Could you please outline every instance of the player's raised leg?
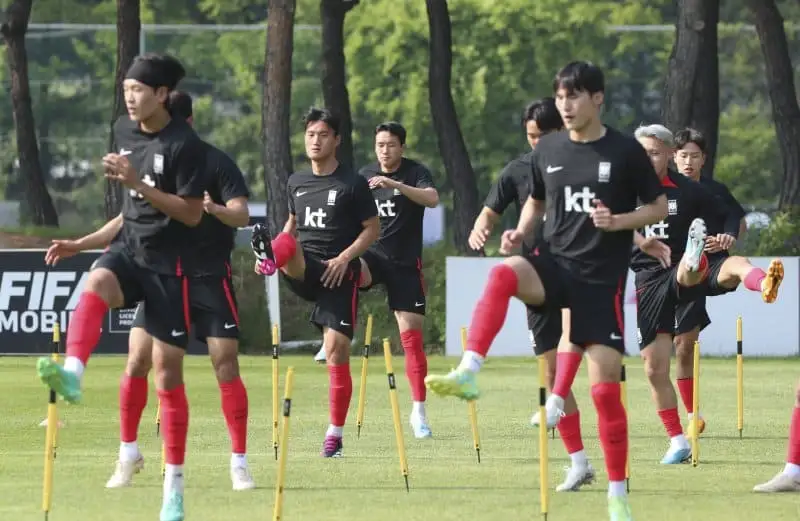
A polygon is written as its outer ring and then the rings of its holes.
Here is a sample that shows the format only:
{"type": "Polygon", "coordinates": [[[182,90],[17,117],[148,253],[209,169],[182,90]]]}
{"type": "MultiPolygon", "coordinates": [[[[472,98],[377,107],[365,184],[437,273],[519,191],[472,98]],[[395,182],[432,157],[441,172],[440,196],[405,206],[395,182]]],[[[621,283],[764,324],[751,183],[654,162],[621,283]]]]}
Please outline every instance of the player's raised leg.
{"type": "Polygon", "coordinates": [[[767,482],[754,487],[754,491],[759,492],[771,493],[778,492],[800,492],[800,382],[797,383],[795,401],[790,424],[786,463],[783,471],[778,474],[767,482]]]}
{"type": "MultiPolygon", "coordinates": [[[[446,375],[430,374],[425,379],[425,383],[433,392],[442,396],[454,396],[466,400],[477,399],[479,395],[475,375],[479,372],[493,342],[505,322],[511,298],[516,297],[528,305],[539,306],[544,305],[545,291],[542,282],[531,262],[520,256],[512,256],[492,268],[485,288],[474,310],[468,333],[467,348],[458,367],[446,375]]],[[[548,418],[548,427],[552,427],[556,424],[548,418]]]]}
{"type": "Polygon", "coordinates": [[[120,422],[120,445],[119,454],[114,473],[106,484],[106,488],[117,488],[131,485],[134,475],[144,467],[144,459],[137,442],[139,425],[148,399],[148,375],[152,366],[152,339],[144,329],[143,308],[144,304],[140,304],[137,309],[129,335],[129,352],[125,372],[121,380],[119,396],[120,422]]]}

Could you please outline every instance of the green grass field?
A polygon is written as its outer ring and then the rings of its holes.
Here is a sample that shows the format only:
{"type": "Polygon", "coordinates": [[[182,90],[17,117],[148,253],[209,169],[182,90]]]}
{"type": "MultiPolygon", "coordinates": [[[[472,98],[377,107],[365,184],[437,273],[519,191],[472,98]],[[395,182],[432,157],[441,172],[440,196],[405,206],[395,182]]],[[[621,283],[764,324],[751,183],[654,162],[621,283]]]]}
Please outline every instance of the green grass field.
{"type": "MultiPolygon", "coordinates": [[[[478,403],[483,462],[477,465],[464,402],[430,397],[428,411],[435,439],[415,441],[406,422],[411,403],[400,357],[394,357],[410,472],[411,493],[406,493],[399,469],[383,361],[378,355],[370,359],[365,426],[359,441],[354,434],[360,361],[353,360],[354,398],[345,433],[344,459],[324,460],[318,455],[327,420],[327,376],[324,367],[313,364],[309,356],[287,356],[281,359],[283,375],[288,365],[296,367],[283,520],[477,521],[539,519],[539,469],[537,431],[527,426],[538,392],[534,359],[491,359],[480,376],[483,397],[478,403]]],[[[754,360],[745,362],[745,438],[740,440],[736,425],[735,362],[731,360],[702,360],[701,404],[709,425],[701,441],[701,464],[666,467],[658,463],[666,447],[666,437],[652,405],[639,359],[628,358],[631,455],[631,502],[635,518],[644,521],[708,521],[797,520],[800,516],[798,495],[762,496],[750,492],[753,485],[771,477],[783,466],[790,409],[800,366],[797,360],[754,360]]],[[[147,465],[130,489],[105,490],[104,485],[111,473],[118,453],[118,385],[124,358],[97,358],[90,363],[85,377],[85,400],[81,406],[58,405],[67,426],[60,432],[51,521],[132,521],[157,519],[161,496],[159,445],[154,429],[156,402],[153,386],[139,437],[147,465]]],[[[270,358],[244,357],[241,364],[250,399],[249,460],[259,487],[256,491],[232,492],[228,475],[229,443],[220,410],[218,390],[206,357],[187,359],[186,379],[191,408],[186,477],[187,520],[271,519],[276,468],[271,445],[271,381],[270,358]]],[[[17,521],[42,520],[41,505],[44,429],[37,426],[45,415],[47,393],[35,377],[33,358],[0,358],[0,520],[17,521]]],[[[599,472],[600,481],[578,493],[551,493],[550,520],[591,521],[606,519],[606,480],[596,433],[596,420],[583,371],[575,386],[583,414],[586,449],[599,472]]],[[[561,480],[567,459],[559,439],[550,442],[550,490],[561,480]]],[[[430,359],[431,371],[448,370],[456,361],[439,357],[430,359]]]]}

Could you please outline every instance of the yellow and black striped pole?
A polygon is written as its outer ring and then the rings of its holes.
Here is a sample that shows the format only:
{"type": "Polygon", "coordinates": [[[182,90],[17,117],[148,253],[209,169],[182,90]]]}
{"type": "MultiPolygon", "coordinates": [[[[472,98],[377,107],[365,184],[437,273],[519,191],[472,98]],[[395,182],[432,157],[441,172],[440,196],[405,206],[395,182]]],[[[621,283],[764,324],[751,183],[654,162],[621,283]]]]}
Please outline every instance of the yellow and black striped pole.
{"type": "Polygon", "coordinates": [[[738,315],[736,331],[737,337],[737,381],[737,426],[741,440],[743,436],[744,420],[744,400],[743,377],[743,327],[742,317],[738,315]]]}
{"type": "MultiPolygon", "coordinates": [[[[50,389],[48,400],[46,435],[44,455],[44,474],[43,483],[42,506],[45,520],[48,519],[52,504],[53,482],[54,464],[56,456],[57,435],[58,429],[57,398],[56,392],[50,389]]],[[[58,323],[54,325],[52,343],[52,357],[55,362],[58,362],[61,337],[60,332],[60,326],[58,323]]]]}

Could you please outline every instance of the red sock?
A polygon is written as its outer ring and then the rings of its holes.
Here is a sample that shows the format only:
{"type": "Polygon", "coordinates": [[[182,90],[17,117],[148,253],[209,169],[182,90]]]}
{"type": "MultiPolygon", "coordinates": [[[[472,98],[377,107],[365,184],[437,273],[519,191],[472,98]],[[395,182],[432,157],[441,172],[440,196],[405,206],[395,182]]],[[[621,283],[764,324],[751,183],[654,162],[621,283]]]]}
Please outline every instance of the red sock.
{"type": "Polygon", "coordinates": [[[707,272],[708,268],[708,259],[705,253],[702,253],[700,259],[698,266],[698,272],[704,274],[707,272]]]}
{"type": "Polygon", "coordinates": [[[569,394],[582,360],[582,355],[578,353],[568,352],[559,352],[557,355],[556,372],[554,385],[551,393],[564,399],[569,394]]]}
{"type": "Polygon", "coordinates": [[[561,439],[569,455],[583,450],[584,446],[582,441],[580,419],[580,411],[562,417],[557,426],[561,439]]]}
{"type": "Polygon", "coordinates": [[[408,330],[401,333],[400,338],[405,354],[405,369],[411,390],[412,398],[414,402],[424,402],[426,398],[426,387],[424,383],[424,379],[427,375],[427,359],[423,349],[423,343],[422,332],[419,330],[408,330]]]}
{"type": "Polygon", "coordinates": [[[238,377],[233,380],[228,382],[222,382],[219,384],[221,395],[221,403],[223,414],[225,418],[231,441],[233,454],[246,454],[247,433],[248,421],[248,397],[246,389],[240,377],[238,377]]]}
{"type": "Polygon", "coordinates": [[[336,427],[343,427],[345,424],[352,395],[352,381],[349,364],[341,365],[328,365],[330,387],[329,392],[330,424],[336,427]]]}
{"type": "Polygon", "coordinates": [[[683,378],[681,379],[677,379],[677,384],[682,401],[688,413],[693,413],[693,378],[683,378]]]}
{"type": "Polygon", "coordinates": [[[79,358],[85,366],[100,340],[102,323],[109,308],[107,303],[96,293],[89,291],[84,291],[81,295],[78,303],[69,321],[68,327],[66,355],[79,358]]]}
{"type": "Polygon", "coordinates": [[[165,463],[173,465],[184,465],[189,418],[189,410],[187,398],[185,392],[185,387],[182,383],[180,386],[170,390],[159,390],[158,395],[161,405],[161,425],[165,449],[165,463]]]}
{"type": "Polygon", "coordinates": [[[624,481],[628,450],[628,430],[626,412],[621,402],[620,383],[606,383],[593,385],[591,391],[598,415],[598,428],[601,445],[603,449],[609,481],[615,482],[624,481]]]}
{"type": "Polygon", "coordinates": [[[283,267],[295,254],[297,250],[297,242],[294,236],[288,233],[281,232],[272,240],[271,245],[276,266],[279,268],[283,267]]]}
{"type": "Polygon", "coordinates": [[[493,341],[505,322],[510,300],[517,292],[518,278],[515,272],[511,267],[500,263],[491,269],[488,281],[481,298],[477,304],[473,313],[467,340],[467,350],[476,352],[485,358],[493,341]]]}
{"type": "Polygon", "coordinates": [[[793,411],[790,428],[789,446],[788,449],[787,462],[797,465],[800,465],[800,407],[796,406],[793,411]]]}
{"type": "Polygon", "coordinates": [[[677,407],[671,409],[659,410],[658,414],[670,438],[677,436],[683,433],[683,431],[677,407]]]}
{"type": "Polygon", "coordinates": [[[138,429],[144,409],[147,403],[148,395],[148,382],[147,378],[141,378],[124,375],[121,381],[119,393],[120,423],[120,441],[126,443],[131,443],[137,440],[138,429]]]}
{"type": "Polygon", "coordinates": [[[766,278],[766,274],[761,268],[753,267],[748,273],[744,279],[743,284],[746,289],[757,292],[762,292],[762,286],[761,288],[762,281],[766,278]]]}

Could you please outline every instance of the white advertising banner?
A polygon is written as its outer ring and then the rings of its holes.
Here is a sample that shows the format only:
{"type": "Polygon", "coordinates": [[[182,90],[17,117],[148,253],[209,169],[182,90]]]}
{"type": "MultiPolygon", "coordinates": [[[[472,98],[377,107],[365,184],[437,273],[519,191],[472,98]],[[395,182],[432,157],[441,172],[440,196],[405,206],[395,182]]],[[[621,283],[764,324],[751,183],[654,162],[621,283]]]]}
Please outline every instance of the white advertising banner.
{"type": "MultiPolygon", "coordinates": [[[[743,343],[745,356],[783,357],[800,355],[800,257],[783,257],[785,277],[777,302],[770,304],[763,303],[760,294],[740,287],[733,293],[707,299],[707,309],[713,323],[700,334],[702,355],[717,356],[736,355],[736,319],[741,314],[743,321],[743,343]]],[[[476,303],[482,293],[491,268],[501,262],[503,258],[448,257],[446,264],[447,289],[446,302],[446,355],[460,356],[460,328],[468,326],[476,303]]],[[[490,356],[522,356],[532,354],[527,327],[525,306],[519,301],[513,298],[506,321],[491,349],[490,356]]],[[[629,272],[625,302],[625,340],[627,353],[638,357],[637,333],[633,273],[629,272]]],[[[771,258],[758,257],[749,259],[754,265],[766,270],[771,258]]]]}

